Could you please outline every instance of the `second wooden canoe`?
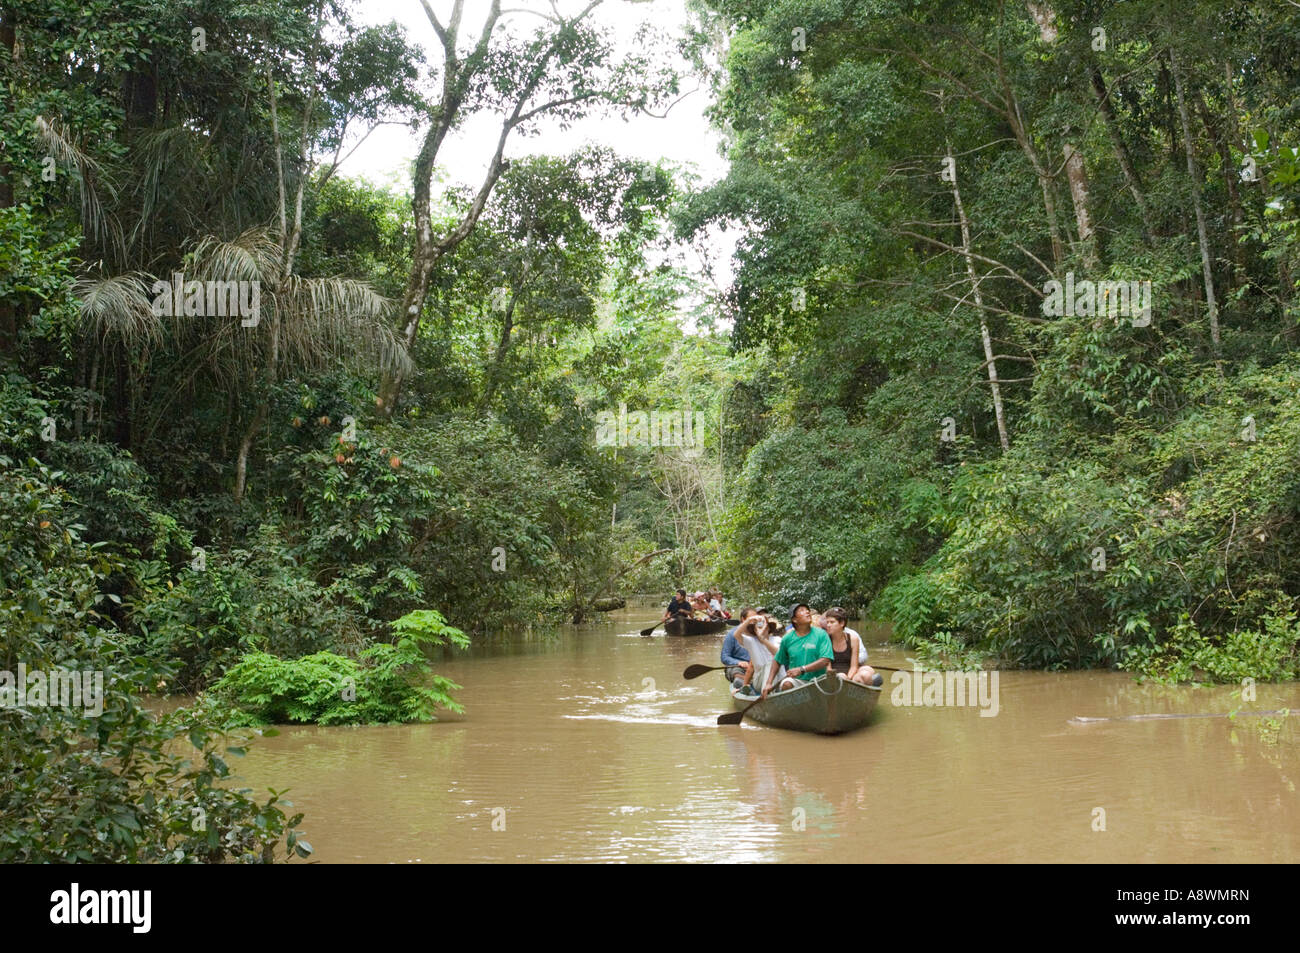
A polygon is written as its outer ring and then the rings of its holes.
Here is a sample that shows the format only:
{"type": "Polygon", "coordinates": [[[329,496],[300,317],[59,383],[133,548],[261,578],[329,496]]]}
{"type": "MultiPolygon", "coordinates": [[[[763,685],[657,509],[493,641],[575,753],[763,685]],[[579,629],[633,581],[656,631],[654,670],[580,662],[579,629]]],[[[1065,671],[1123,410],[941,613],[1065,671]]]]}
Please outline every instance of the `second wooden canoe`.
{"type": "MultiPolygon", "coordinates": [[[[882,688],[863,686],[831,674],[814,679],[788,691],[772,693],[748,718],[765,726],[830,735],[852,731],[865,725],[879,700],[882,688]]],[[[742,695],[733,689],[731,693],[736,710],[747,709],[757,701],[757,696],[742,695]]]]}
{"type": "Polygon", "coordinates": [[[666,635],[673,636],[704,635],[715,634],[725,630],[736,623],[729,619],[707,620],[699,620],[678,616],[671,619],[664,624],[666,635]]]}

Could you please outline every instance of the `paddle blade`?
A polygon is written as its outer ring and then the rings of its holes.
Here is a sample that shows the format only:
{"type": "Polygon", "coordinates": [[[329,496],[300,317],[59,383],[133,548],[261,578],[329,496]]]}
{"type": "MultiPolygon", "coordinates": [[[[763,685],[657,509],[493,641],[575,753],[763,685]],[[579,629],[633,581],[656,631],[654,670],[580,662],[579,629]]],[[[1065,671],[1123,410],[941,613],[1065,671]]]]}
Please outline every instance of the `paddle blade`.
{"type": "Polygon", "coordinates": [[[745,711],[741,710],[727,713],[718,716],[717,721],[717,725],[737,725],[741,723],[744,717],[745,711]]]}
{"type": "Polygon", "coordinates": [[[709,666],[701,664],[694,664],[687,667],[683,673],[683,678],[689,680],[699,677],[709,672],[719,670],[720,666],[709,666]]]}
{"type": "Polygon", "coordinates": [[[641,630],[639,634],[642,636],[650,636],[658,626],[655,625],[648,628],[641,630]]]}

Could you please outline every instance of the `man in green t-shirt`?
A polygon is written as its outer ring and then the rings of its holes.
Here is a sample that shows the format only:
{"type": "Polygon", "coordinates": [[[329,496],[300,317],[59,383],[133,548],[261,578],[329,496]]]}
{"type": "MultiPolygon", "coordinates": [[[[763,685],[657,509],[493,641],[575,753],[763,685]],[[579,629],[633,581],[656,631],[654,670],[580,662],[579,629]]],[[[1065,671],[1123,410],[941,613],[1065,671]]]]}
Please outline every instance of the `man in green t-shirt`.
{"type": "Polygon", "coordinates": [[[805,604],[800,604],[795,607],[792,617],[794,629],[783,638],[768,672],[761,695],[765,698],[771,689],[775,674],[780,666],[787,666],[787,677],[782,680],[780,690],[792,689],[799,683],[795,680],[809,681],[828,670],[834,656],[831,640],[826,631],[811,624],[811,609],[805,604]]]}

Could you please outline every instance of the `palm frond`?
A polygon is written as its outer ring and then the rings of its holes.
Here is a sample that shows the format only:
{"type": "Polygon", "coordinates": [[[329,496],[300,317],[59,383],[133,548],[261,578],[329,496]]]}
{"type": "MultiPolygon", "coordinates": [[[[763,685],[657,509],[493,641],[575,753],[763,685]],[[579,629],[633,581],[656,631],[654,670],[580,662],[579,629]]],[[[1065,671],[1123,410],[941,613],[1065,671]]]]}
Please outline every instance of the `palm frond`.
{"type": "Polygon", "coordinates": [[[74,181],[80,197],[82,226],[86,234],[101,242],[107,250],[117,253],[118,260],[126,260],[121,227],[105,211],[96,184],[101,184],[111,197],[114,192],[112,185],[102,174],[100,163],[78,145],[74,137],[64,125],[57,120],[38,115],[34,119],[36,136],[56,162],[75,171],[74,181]]]}
{"type": "Polygon", "coordinates": [[[264,220],[264,211],[274,207],[276,188],[265,162],[258,159],[257,150],[238,148],[238,143],[224,140],[220,128],[205,130],[184,122],[139,132],[132,142],[127,162],[137,171],[130,181],[132,194],[123,211],[124,220],[129,213],[132,226],[131,243],[142,250],[174,247],[183,237],[211,233],[229,236],[264,220]]]}
{"type": "Polygon", "coordinates": [[[191,215],[177,213],[187,211],[193,204],[189,194],[176,195],[176,189],[192,192],[196,183],[212,181],[202,160],[203,144],[197,131],[181,124],[141,132],[132,146],[130,161],[139,173],[134,179],[134,205],[136,215],[130,241],[135,244],[144,242],[159,210],[159,205],[165,193],[168,215],[183,231],[188,232],[196,226],[191,215]]]}
{"type": "Polygon", "coordinates": [[[194,277],[200,280],[257,281],[263,285],[263,295],[269,294],[278,278],[280,263],[280,248],[269,229],[262,225],[246,230],[232,240],[227,241],[211,235],[204,236],[197,242],[188,256],[193,265],[194,277]]]}
{"type": "Polygon", "coordinates": [[[99,171],[99,164],[78,146],[66,128],[57,119],[50,119],[37,115],[34,120],[37,136],[57,162],[76,168],[79,173],[99,171]]]}
{"type": "Polygon", "coordinates": [[[137,272],[107,277],[79,276],[74,283],[73,292],[78,301],[83,331],[102,345],[112,340],[119,341],[127,351],[146,351],[162,340],[162,321],[153,312],[146,282],[147,277],[137,272]]]}
{"type": "MultiPolygon", "coordinates": [[[[277,288],[263,285],[258,324],[247,328],[238,316],[208,317],[171,322],[172,333],[187,343],[186,365],[203,365],[205,376],[219,388],[244,389],[254,386],[270,359],[272,328],[278,329],[277,373],[295,373],[325,370],[341,364],[364,369],[373,368],[409,373],[413,367],[402,340],[390,321],[393,303],[364,282],[338,278],[305,279],[293,275],[277,288]]],[[[216,258],[206,253],[203,260],[212,263],[216,258]]]]}
{"type": "Polygon", "coordinates": [[[321,368],[333,361],[351,362],[365,360],[385,371],[410,372],[412,365],[404,344],[389,319],[394,306],[393,301],[379,294],[366,282],[340,278],[301,278],[291,275],[274,298],[281,325],[284,356],[289,364],[305,368],[321,368]]]}

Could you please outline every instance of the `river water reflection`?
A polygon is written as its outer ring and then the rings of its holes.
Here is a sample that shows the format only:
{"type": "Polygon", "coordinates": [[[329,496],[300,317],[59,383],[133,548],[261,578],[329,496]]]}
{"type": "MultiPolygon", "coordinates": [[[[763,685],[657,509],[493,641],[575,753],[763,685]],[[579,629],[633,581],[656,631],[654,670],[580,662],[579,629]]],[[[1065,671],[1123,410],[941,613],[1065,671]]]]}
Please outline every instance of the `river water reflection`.
{"type": "MultiPolygon", "coordinates": [[[[1002,672],[997,717],[980,717],[978,707],[898,707],[890,704],[890,682],[868,728],[829,739],[753,726],[717,727],[714,719],[731,706],[720,674],[683,682],[680,672],[692,662],[715,664],[721,636],[672,639],[637,635],[655,610],[615,613],[600,624],[490,639],[441,663],[437,670],[460,684],[465,713],[432,725],[352,728],[282,728],[279,737],[260,739],[232,766],[247,787],[283,789],[306,817],[302,828],[322,862],[562,861],[1139,862],[1300,862],[1300,751],[1294,714],[1271,743],[1258,718],[1203,718],[1070,724],[1071,717],[1300,708],[1300,684],[1260,685],[1256,702],[1241,704],[1230,687],[1176,688],[1137,685],[1123,673],[1002,672]]],[[[902,650],[876,633],[873,662],[909,668],[902,650]]]]}

